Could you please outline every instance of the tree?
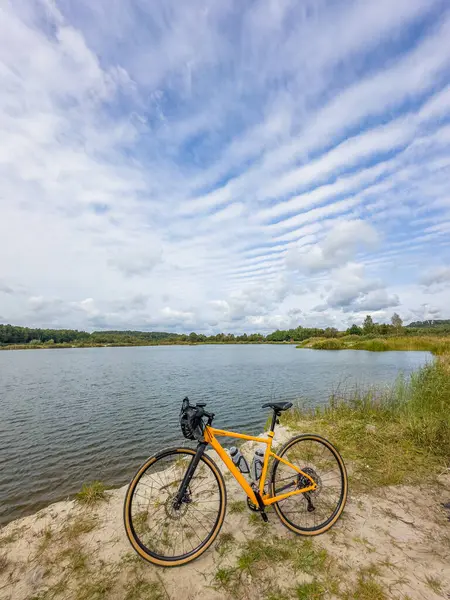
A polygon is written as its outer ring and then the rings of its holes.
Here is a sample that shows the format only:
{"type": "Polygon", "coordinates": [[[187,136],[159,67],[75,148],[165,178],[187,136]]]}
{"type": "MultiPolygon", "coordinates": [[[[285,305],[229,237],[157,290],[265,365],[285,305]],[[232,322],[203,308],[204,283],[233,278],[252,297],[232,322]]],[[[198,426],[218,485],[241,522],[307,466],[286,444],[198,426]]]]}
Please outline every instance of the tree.
{"type": "Polygon", "coordinates": [[[337,329],[333,327],[329,327],[324,330],[324,336],[327,338],[332,338],[337,337],[338,333],[339,333],[337,329]]]}
{"type": "Polygon", "coordinates": [[[371,316],[367,315],[364,321],[363,326],[363,330],[365,334],[372,333],[374,330],[374,323],[371,316]]]}
{"type": "Polygon", "coordinates": [[[349,335],[362,335],[363,332],[361,328],[355,324],[351,324],[353,325],[351,327],[347,329],[346,333],[349,335]]]}
{"type": "Polygon", "coordinates": [[[396,313],[394,313],[391,318],[391,322],[397,331],[400,331],[402,327],[403,323],[403,322],[400,316],[396,313]]]}

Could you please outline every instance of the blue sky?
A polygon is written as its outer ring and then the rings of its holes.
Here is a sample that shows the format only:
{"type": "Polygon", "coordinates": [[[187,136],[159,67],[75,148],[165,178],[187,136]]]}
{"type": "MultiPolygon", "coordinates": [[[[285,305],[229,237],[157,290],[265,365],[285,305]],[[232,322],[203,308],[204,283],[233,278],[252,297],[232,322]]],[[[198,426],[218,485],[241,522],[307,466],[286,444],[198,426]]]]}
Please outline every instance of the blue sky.
{"type": "Polygon", "coordinates": [[[371,313],[375,320],[388,320],[395,310],[407,321],[450,316],[450,5],[438,0],[321,1],[266,0],[257,2],[173,1],[17,1],[0,7],[0,240],[0,322],[37,326],[195,331],[264,331],[301,325],[345,327],[371,313]]]}

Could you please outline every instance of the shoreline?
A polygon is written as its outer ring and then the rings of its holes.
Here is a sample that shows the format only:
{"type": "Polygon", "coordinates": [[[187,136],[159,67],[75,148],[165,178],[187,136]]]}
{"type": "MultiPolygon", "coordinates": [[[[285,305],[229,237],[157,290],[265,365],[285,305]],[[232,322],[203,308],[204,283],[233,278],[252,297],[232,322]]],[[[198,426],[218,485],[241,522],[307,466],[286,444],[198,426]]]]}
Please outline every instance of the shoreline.
{"type": "MultiPolygon", "coordinates": [[[[192,600],[243,600],[311,598],[376,598],[380,600],[422,599],[437,600],[450,592],[450,577],[448,566],[450,539],[445,529],[447,515],[441,504],[450,498],[450,473],[439,477],[433,485],[426,484],[389,486],[362,491],[353,483],[343,516],[330,531],[321,536],[307,539],[293,534],[283,527],[272,509],[268,511],[269,522],[265,524],[258,515],[247,510],[244,494],[232,478],[225,476],[228,495],[228,508],[223,528],[216,542],[197,560],[179,569],[161,569],[140,559],[132,549],[125,535],[122,514],[126,485],[107,492],[93,505],[85,505],[74,499],[53,503],[34,514],[17,519],[0,529],[0,592],[4,600],[177,600],[182,595],[192,600]]],[[[275,435],[275,444],[281,444],[299,429],[280,426],[275,435]]],[[[247,454],[254,450],[252,442],[243,444],[242,450],[247,454]]],[[[226,473],[219,458],[210,451],[222,472],[226,473]]],[[[347,460],[350,476],[354,475],[353,463],[347,460]]]]}
{"type": "Polygon", "coordinates": [[[130,347],[154,347],[159,346],[163,347],[174,346],[205,346],[209,345],[214,346],[252,345],[298,345],[298,342],[279,342],[275,341],[251,342],[215,342],[209,341],[207,342],[177,342],[130,344],[128,343],[117,343],[105,344],[101,343],[97,344],[75,345],[67,343],[47,345],[13,344],[5,346],[0,346],[0,351],[5,350],[41,350],[64,349],[76,349],[99,348],[130,347]]]}
{"type": "Polygon", "coordinates": [[[440,354],[450,351],[450,337],[443,338],[436,336],[411,336],[375,338],[356,340],[352,335],[351,339],[341,338],[309,338],[300,343],[296,341],[252,341],[246,342],[242,341],[226,342],[219,341],[193,342],[155,342],[143,343],[77,344],[65,343],[43,344],[13,344],[0,346],[0,351],[37,350],[106,348],[165,347],[179,346],[183,347],[198,346],[259,346],[270,345],[293,346],[297,349],[322,350],[334,351],[341,350],[357,350],[373,352],[398,351],[422,351],[440,354]]]}

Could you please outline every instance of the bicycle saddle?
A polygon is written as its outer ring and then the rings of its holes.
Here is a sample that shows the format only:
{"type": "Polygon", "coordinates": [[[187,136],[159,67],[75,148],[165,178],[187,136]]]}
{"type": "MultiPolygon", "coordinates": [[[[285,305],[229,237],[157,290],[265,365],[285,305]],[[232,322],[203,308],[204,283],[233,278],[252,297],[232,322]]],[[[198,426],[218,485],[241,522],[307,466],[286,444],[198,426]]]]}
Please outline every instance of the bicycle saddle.
{"type": "Polygon", "coordinates": [[[270,402],[263,405],[262,404],[262,408],[270,407],[271,408],[276,411],[284,411],[289,409],[294,405],[290,402],[270,402]]]}

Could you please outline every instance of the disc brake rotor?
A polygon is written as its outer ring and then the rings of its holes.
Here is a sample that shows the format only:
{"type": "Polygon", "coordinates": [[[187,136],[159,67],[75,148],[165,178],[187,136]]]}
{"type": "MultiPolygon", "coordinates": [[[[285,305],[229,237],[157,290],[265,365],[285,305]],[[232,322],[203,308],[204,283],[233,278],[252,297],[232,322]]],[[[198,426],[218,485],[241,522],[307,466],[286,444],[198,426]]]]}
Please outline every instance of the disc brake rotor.
{"type": "Polygon", "coordinates": [[[187,491],[183,500],[179,508],[175,508],[175,504],[176,494],[172,495],[168,497],[165,503],[165,510],[166,514],[170,519],[177,520],[181,519],[188,511],[189,505],[192,501],[189,492],[187,491]]]}
{"type": "MultiPolygon", "coordinates": [[[[321,493],[322,489],[322,481],[320,477],[316,471],[311,467],[305,467],[301,470],[312,479],[316,485],[316,489],[308,492],[309,496],[316,497],[321,493]]],[[[310,480],[306,477],[300,474],[298,477],[298,485],[300,488],[305,487],[309,487],[311,484],[310,480]]]]}

